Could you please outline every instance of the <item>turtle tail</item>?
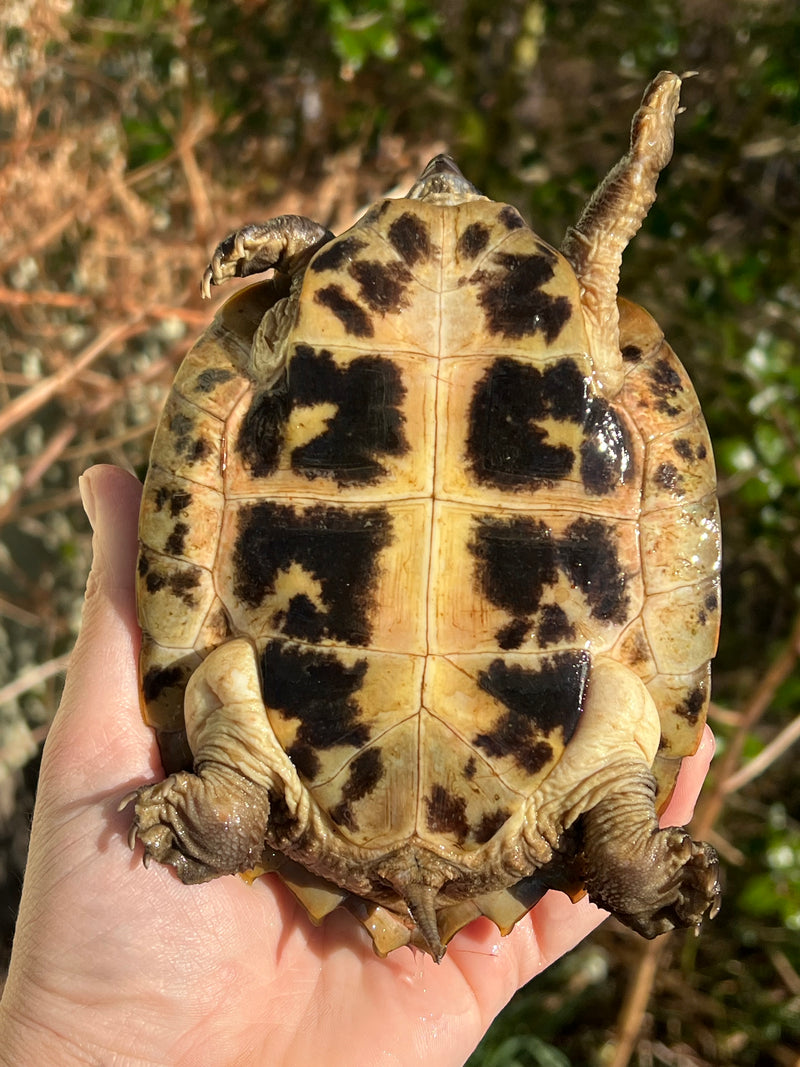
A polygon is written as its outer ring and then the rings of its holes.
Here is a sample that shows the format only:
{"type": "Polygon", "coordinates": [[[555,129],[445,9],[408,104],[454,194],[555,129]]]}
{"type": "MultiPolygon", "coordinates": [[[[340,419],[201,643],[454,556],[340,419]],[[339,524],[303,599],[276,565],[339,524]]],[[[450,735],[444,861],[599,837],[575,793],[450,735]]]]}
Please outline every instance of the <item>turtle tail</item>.
{"type": "Polygon", "coordinates": [[[402,888],[401,893],[417,926],[420,937],[420,946],[439,963],[445,954],[446,950],[439,933],[436,908],[436,898],[439,891],[438,887],[420,883],[406,885],[402,888]]]}

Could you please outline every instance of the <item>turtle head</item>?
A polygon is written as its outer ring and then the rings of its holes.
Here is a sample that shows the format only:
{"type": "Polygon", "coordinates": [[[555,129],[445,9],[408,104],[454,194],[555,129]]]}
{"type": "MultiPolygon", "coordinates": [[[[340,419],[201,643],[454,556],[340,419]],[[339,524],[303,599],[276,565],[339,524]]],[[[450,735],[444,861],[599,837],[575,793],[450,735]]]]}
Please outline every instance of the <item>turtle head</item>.
{"type": "Polygon", "coordinates": [[[451,157],[441,153],[432,159],[407,194],[407,198],[439,204],[454,205],[469,201],[488,199],[465,178],[451,157]]]}

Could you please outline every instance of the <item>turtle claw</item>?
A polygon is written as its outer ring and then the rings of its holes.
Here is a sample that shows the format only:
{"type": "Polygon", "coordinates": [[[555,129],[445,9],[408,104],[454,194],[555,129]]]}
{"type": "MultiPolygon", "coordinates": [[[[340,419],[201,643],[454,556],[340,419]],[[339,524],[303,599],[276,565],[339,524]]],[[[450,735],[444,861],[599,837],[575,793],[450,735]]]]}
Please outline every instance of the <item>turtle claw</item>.
{"type": "Polygon", "coordinates": [[[216,248],[202,278],[201,289],[203,298],[208,299],[211,295],[211,287],[220,285],[232,278],[243,276],[242,266],[247,260],[244,245],[244,231],[238,231],[227,236],[216,248]]]}
{"type": "Polygon", "coordinates": [[[330,240],[333,236],[325,227],[301,216],[283,215],[262,224],[251,224],[229,235],[218,245],[202,278],[201,289],[204,298],[210,297],[212,285],[220,285],[232,278],[248,277],[272,269],[291,275],[302,268],[317,249],[330,240]]]}
{"type": "Polygon", "coordinates": [[[687,834],[687,840],[690,847],[690,855],[681,869],[681,882],[678,895],[673,907],[676,926],[692,926],[697,930],[706,914],[711,920],[718,914],[721,904],[721,888],[719,880],[719,863],[716,853],[712,847],[704,843],[695,843],[687,834]]]}
{"type": "Polygon", "coordinates": [[[135,801],[139,794],[139,790],[134,790],[125,795],[118,803],[117,811],[120,812],[130,805],[134,801],[135,801]]]}
{"type": "Polygon", "coordinates": [[[133,821],[128,833],[128,844],[133,851],[138,839],[144,845],[143,864],[147,869],[154,858],[157,862],[175,864],[176,858],[183,855],[179,852],[178,836],[173,825],[175,814],[174,804],[170,803],[169,796],[178,784],[178,775],[171,775],[165,781],[143,787],[129,794],[120,802],[119,811],[125,808],[132,802],[136,802],[133,821]]]}

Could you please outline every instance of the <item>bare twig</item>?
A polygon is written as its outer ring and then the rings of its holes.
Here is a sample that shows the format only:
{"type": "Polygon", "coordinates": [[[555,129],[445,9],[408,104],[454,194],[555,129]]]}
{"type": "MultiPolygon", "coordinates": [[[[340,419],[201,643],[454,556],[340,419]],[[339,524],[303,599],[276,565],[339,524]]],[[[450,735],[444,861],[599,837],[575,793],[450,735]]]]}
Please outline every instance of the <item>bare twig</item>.
{"type": "Polygon", "coordinates": [[[49,440],[44,450],[36,456],[36,461],[30,465],[24,474],[18,487],[0,508],[0,526],[16,515],[20,501],[32,486],[36,485],[47,469],[58,459],[77,432],[77,426],[71,422],[61,427],[49,440]]]}
{"type": "Polygon", "coordinates": [[[40,616],[29,611],[7,600],[0,598],[0,615],[12,620],[21,625],[31,627],[39,627],[42,623],[40,616]]]}
{"type": "Polygon", "coordinates": [[[716,772],[714,785],[698,806],[698,811],[692,823],[693,833],[699,838],[703,838],[714,825],[731,790],[725,784],[737,773],[748,734],[756,723],[761,719],[771,703],[777,690],[796,667],[800,642],[800,615],[798,615],[786,644],[763,676],[743,711],[740,723],[721,758],[716,772]]]}
{"type": "Polygon", "coordinates": [[[57,674],[65,672],[71,655],[67,653],[31,668],[0,689],[0,705],[12,700],[57,674]]]}
{"type": "Polygon", "coordinates": [[[7,306],[47,305],[57,307],[76,308],[90,308],[93,303],[92,297],[69,292],[42,290],[28,291],[8,288],[0,286],[0,304],[7,306]]]}
{"type": "Polygon", "coordinates": [[[760,775],[793,744],[800,739],[800,716],[798,716],[773,739],[758,755],[721,783],[721,788],[725,794],[729,794],[737,790],[760,775]]]}
{"type": "Polygon", "coordinates": [[[199,141],[205,138],[216,126],[216,120],[211,112],[203,109],[196,111],[187,103],[184,110],[188,113],[186,124],[178,139],[178,154],[185,178],[194,217],[194,228],[198,239],[205,241],[211,229],[213,218],[213,212],[202,173],[198,165],[194,149],[199,141]]]}
{"type": "Polygon", "coordinates": [[[653,941],[645,942],[630,978],[624,1001],[617,1019],[615,1049],[609,1067],[626,1067],[636,1046],[659,965],[668,943],[666,937],[653,941]]]}
{"type": "Polygon", "coordinates": [[[126,341],[144,328],[142,321],[143,316],[140,314],[131,321],[115,324],[106,328],[78,357],[10,402],[0,414],[0,436],[40,407],[65,385],[112,346],[126,341]]]}

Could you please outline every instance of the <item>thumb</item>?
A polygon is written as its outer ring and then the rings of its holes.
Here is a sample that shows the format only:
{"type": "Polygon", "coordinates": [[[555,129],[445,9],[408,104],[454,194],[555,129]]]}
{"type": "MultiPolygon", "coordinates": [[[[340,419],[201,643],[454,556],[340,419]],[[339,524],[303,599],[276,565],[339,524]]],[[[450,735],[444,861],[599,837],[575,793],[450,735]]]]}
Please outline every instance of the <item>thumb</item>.
{"type": "Polygon", "coordinates": [[[130,777],[151,772],[152,733],[143,724],[139,707],[136,664],[140,636],[136,620],[134,582],[137,546],[137,523],[141,486],[133,476],[118,468],[103,465],[91,468],[80,478],[80,491],[93,531],[93,562],[88,581],[80,633],[70,661],[62,700],[44,749],[42,782],[57,787],[61,804],[85,797],[87,786],[92,793],[109,788],[123,789],[130,777]]]}

